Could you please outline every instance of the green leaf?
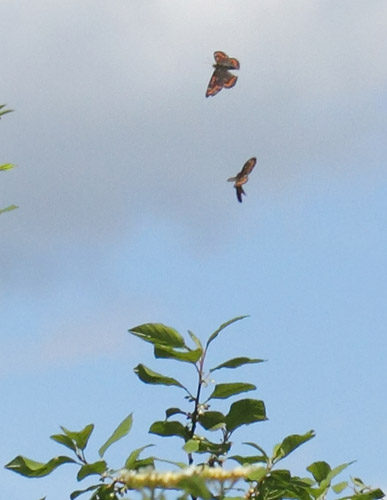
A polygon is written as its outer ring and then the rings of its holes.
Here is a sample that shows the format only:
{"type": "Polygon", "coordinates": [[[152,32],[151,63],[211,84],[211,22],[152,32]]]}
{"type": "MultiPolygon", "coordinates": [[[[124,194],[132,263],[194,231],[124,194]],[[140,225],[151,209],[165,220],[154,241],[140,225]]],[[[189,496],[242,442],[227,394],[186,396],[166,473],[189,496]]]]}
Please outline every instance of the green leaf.
{"type": "Polygon", "coordinates": [[[227,454],[231,447],[231,442],[225,443],[214,443],[205,438],[200,438],[199,443],[199,447],[197,451],[197,453],[210,453],[217,456],[227,454]]]}
{"type": "Polygon", "coordinates": [[[368,491],[365,493],[358,493],[358,492],[353,495],[349,496],[348,495],[343,497],[337,500],[350,500],[348,499],[355,500],[376,500],[380,499],[385,498],[384,492],[380,489],[375,489],[373,490],[368,491]]]}
{"type": "Polygon", "coordinates": [[[100,487],[99,483],[98,485],[93,485],[87,488],[82,490],[78,490],[71,493],[70,498],[72,500],[73,500],[82,494],[87,492],[92,491],[100,487]]]}
{"type": "Polygon", "coordinates": [[[326,489],[330,487],[333,478],[339,474],[345,469],[349,466],[355,462],[353,461],[351,462],[342,464],[338,466],[333,469],[325,462],[316,462],[307,468],[308,471],[311,472],[314,478],[321,487],[321,488],[326,489]]]}
{"type": "Polygon", "coordinates": [[[71,431],[62,426],[61,428],[65,435],[73,441],[79,450],[84,450],[86,447],[91,434],[94,429],[94,424],[90,424],[80,431],[71,431]]]}
{"type": "Polygon", "coordinates": [[[50,436],[51,439],[60,444],[61,444],[75,452],[77,451],[77,447],[73,440],[68,437],[67,435],[61,434],[58,434],[50,436]]]}
{"type": "Polygon", "coordinates": [[[187,415],[187,413],[178,408],[177,408],[171,407],[173,408],[169,408],[165,411],[166,415],[166,419],[167,419],[172,416],[178,414],[187,415]]]}
{"type": "Polygon", "coordinates": [[[209,345],[218,335],[221,331],[230,325],[235,322],[243,319],[249,316],[247,315],[243,315],[245,316],[239,316],[232,319],[222,324],[216,331],[212,333],[208,340],[206,344],[206,349],[207,349],[209,345]]]}
{"type": "Polygon", "coordinates": [[[247,364],[264,362],[265,360],[261,359],[244,357],[237,357],[229,360],[216,366],[208,371],[213,372],[218,369],[225,368],[234,369],[247,364]]]}
{"type": "Polygon", "coordinates": [[[11,211],[15,209],[20,208],[16,205],[9,205],[8,207],[1,209],[0,210],[0,214],[11,211]]]}
{"type": "Polygon", "coordinates": [[[189,395],[189,391],[179,382],[175,379],[170,377],[165,376],[150,369],[143,364],[139,364],[134,368],[134,372],[136,373],[140,380],[147,384],[159,385],[174,386],[184,389],[189,395]]]}
{"type": "Polygon", "coordinates": [[[244,465],[252,465],[258,463],[266,463],[267,461],[266,457],[265,457],[261,455],[251,456],[246,456],[235,455],[228,457],[229,460],[233,460],[243,466],[244,465]]]}
{"type": "Polygon", "coordinates": [[[186,442],[190,437],[189,433],[187,429],[184,425],[177,421],[156,421],[150,426],[149,433],[158,435],[163,436],[177,436],[183,438],[186,442]]]}
{"type": "MultiPolygon", "coordinates": [[[[3,110],[5,111],[0,111],[0,114],[8,113],[14,111],[12,110],[3,110]]],[[[6,105],[5,103],[4,105],[0,105],[0,110],[2,110],[6,105]]]]}
{"type": "Polygon", "coordinates": [[[260,486],[260,498],[267,498],[276,499],[291,498],[299,500],[312,500],[313,498],[310,493],[310,484],[297,477],[292,477],[289,471],[285,470],[271,470],[270,475],[266,475],[265,479],[260,486]]]}
{"type": "Polygon", "coordinates": [[[353,485],[359,488],[364,488],[366,486],[363,481],[360,478],[354,477],[350,480],[352,480],[353,485]]]}
{"type": "Polygon", "coordinates": [[[134,466],[141,452],[145,449],[154,446],[153,444],[150,444],[133,450],[127,459],[125,463],[125,468],[130,469],[136,468],[134,466]]]}
{"type": "Polygon", "coordinates": [[[259,400],[251,399],[243,399],[232,404],[230,408],[229,412],[226,416],[226,427],[229,432],[233,432],[237,428],[243,425],[248,425],[252,423],[267,420],[264,402],[259,400]]]}
{"type": "MultiPolygon", "coordinates": [[[[377,488],[378,489],[374,489],[367,492],[366,496],[367,496],[369,500],[378,500],[385,497],[385,495],[383,491],[381,489],[377,488]]],[[[359,498],[360,497],[356,496],[356,499],[359,500],[359,498]]]]}
{"type": "Polygon", "coordinates": [[[297,448],[304,443],[315,437],[315,433],[312,429],[303,435],[299,435],[295,434],[287,437],[278,445],[274,448],[273,457],[273,463],[277,462],[287,456],[291,453],[297,448]]]}
{"type": "Polygon", "coordinates": [[[267,454],[264,449],[255,443],[251,442],[244,442],[243,444],[250,446],[254,448],[260,452],[262,453],[262,454],[266,459],[266,461],[268,461],[270,460],[267,454]]]}
{"type": "Polygon", "coordinates": [[[252,472],[248,474],[247,479],[249,479],[251,481],[257,481],[257,482],[261,481],[261,479],[265,477],[268,472],[266,468],[262,467],[256,467],[252,472]]]}
{"type": "Polygon", "coordinates": [[[17,456],[10,462],[5,466],[6,469],[11,470],[25,477],[34,478],[41,477],[45,476],[49,474],[58,467],[63,464],[68,463],[77,463],[72,458],[65,456],[61,456],[53,458],[49,462],[45,463],[40,463],[22,456],[17,456]]]}
{"type": "Polygon", "coordinates": [[[199,442],[197,439],[190,439],[184,444],[183,449],[186,453],[192,453],[198,451],[200,443],[199,442]]]}
{"type": "Polygon", "coordinates": [[[114,431],[107,441],[103,444],[99,450],[100,457],[102,457],[106,451],[111,445],[119,440],[125,436],[129,433],[133,423],[133,417],[131,413],[122,421],[114,431]]]}
{"type": "Polygon", "coordinates": [[[129,333],[130,333],[138,337],[147,342],[157,345],[162,345],[170,347],[185,347],[184,339],[176,330],[160,323],[148,323],[146,324],[140,325],[133,328],[129,329],[129,333]]]}
{"type": "Polygon", "coordinates": [[[115,487],[114,483],[110,483],[112,484],[105,484],[98,487],[98,488],[95,492],[90,499],[91,500],[118,500],[119,497],[114,493],[114,489],[115,487]]]}
{"type": "Polygon", "coordinates": [[[86,477],[92,475],[100,475],[106,471],[107,467],[107,465],[105,461],[98,461],[90,464],[86,464],[81,467],[77,475],[77,480],[80,481],[86,477]]]}
{"type": "Polygon", "coordinates": [[[235,395],[245,392],[251,391],[256,389],[255,385],[247,383],[223,383],[215,385],[214,390],[208,399],[208,400],[213,399],[226,399],[235,395]]]}
{"type": "Polygon", "coordinates": [[[352,462],[342,464],[330,470],[327,476],[327,481],[328,479],[330,483],[331,481],[331,480],[339,474],[345,469],[354,463],[356,462],[354,461],[350,461],[352,462]]]}
{"type": "Polygon", "coordinates": [[[192,340],[197,347],[197,348],[202,350],[203,352],[203,347],[201,342],[200,340],[193,332],[189,331],[188,332],[192,340]]]}
{"type": "Polygon", "coordinates": [[[180,469],[185,469],[189,466],[185,463],[183,462],[178,462],[159,458],[155,457],[153,458],[159,462],[170,464],[176,466],[180,469]]]}
{"type": "Polygon", "coordinates": [[[15,167],[15,165],[11,163],[5,163],[7,164],[0,165],[0,171],[10,170],[11,169],[15,167]]]}
{"type": "Polygon", "coordinates": [[[14,111],[12,110],[3,110],[5,111],[0,111],[0,118],[5,114],[12,112],[14,111]]]}
{"type": "Polygon", "coordinates": [[[312,474],[315,481],[319,484],[328,477],[328,475],[331,470],[331,468],[327,462],[323,461],[316,461],[306,468],[312,474]]]}
{"type": "Polygon", "coordinates": [[[202,427],[207,430],[216,430],[220,428],[220,427],[224,427],[225,420],[225,416],[221,412],[215,411],[207,411],[199,415],[198,420],[202,427]]]}
{"type": "Polygon", "coordinates": [[[201,349],[189,350],[186,352],[177,351],[172,348],[158,345],[154,345],[154,354],[155,358],[173,359],[179,361],[186,362],[194,364],[199,360],[203,352],[201,349]]]}
{"type": "Polygon", "coordinates": [[[344,482],[337,483],[337,484],[332,486],[333,491],[338,494],[342,492],[342,491],[348,487],[348,482],[346,481],[342,481],[344,482]]]}
{"type": "Polygon", "coordinates": [[[147,458],[136,460],[132,465],[131,470],[138,471],[142,468],[150,468],[154,469],[154,457],[147,457],[147,458]]]}
{"type": "Polygon", "coordinates": [[[214,497],[207,487],[205,481],[201,477],[197,476],[193,476],[191,477],[187,477],[182,479],[178,482],[178,486],[195,498],[201,498],[205,500],[209,500],[214,497]]]}

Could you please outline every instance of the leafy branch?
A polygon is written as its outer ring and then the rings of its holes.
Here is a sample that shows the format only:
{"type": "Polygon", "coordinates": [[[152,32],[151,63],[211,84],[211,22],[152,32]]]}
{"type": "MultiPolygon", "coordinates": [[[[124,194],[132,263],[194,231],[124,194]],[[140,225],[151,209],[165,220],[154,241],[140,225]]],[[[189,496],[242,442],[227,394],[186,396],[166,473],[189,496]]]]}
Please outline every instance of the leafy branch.
{"type": "Polygon", "coordinates": [[[237,499],[280,500],[287,498],[306,500],[324,500],[330,492],[340,495],[345,491],[350,492],[337,500],[376,500],[384,497],[383,491],[365,485],[358,477],[349,481],[335,482],[337,477],[353,462],[342,464],[333,468],[324,461],[313,462],[307,469],[308,477],[293,476],[288,469],[278,468],[278,464],[297,449],[315,436],[313,431],[287,436],[268,453],[258,443],[248,442],[242,444],[254,450],[252,454],[230,455],[233,444],[229,438],[241,427],[267,420],[265,406],[262,400],[248,398],[238,399],[231,404],[226,414],[209,407],[218,401],[231,398],[256,389],[254,385],[245,382],[217,383],[209,395],[202,396],[208,387],[208,377],[216,371],[224,369],[236,369],[244,365],[262,363],[262,359],[241,356],[227,360],[211,368],[206,368],[210,345],[226,327],[244,318],[240,316],[221,325],[208,339],[204,346],[192,332],[188,332],[193,344],[191,348],[175,329],[161,324],[151,323],[140,325],[129,330],[131,334],[153,345],[155,359],[168,359],[193,367],[196,374],[195,389],[191,391],[175,378],[154,371],[140,363],[134,369],[135,374],[144,384],[174,386],[184,391],[184,399],[192,406],[191,410],[184,410],[177,407],[167,408],[165,420],[151,423],[149,433],[165,437],[174,437],[184,441],[183,448],[188,463],[172,462],[153,456],[140,457],[143,451],[154,445],[148,444],[132,450],[122,466],[114,469],[109,467],[104,457],[107,450],[115,443],[129,434],[133,424],[133,414],[128,415],[99,449],[99,458],[89,463],[85,451],[94,428],[94,424],[89,424],[80,431],[71,431],[61,426],[62,433],[51,436],[54,441],[71,451],[73,456],[60,455],[43,464],[19,455],[4,467],[26,477],[35,478],[46,476],[63,464],[72,464],[78,467],[76,478],[79,482],[96,475],[99,480],[81,489],[74,490],[70,495],[71,500],[88,493],[90,500],[115,500],[128,499],[127,494],[137,492],[143,500],[165,500],[165,491],[177,491],[179,499],[195,498],[207,500],[232,498],[237,499]],[[156,463],[171,463],[176,469],[166,472],[156,469],[156,463]],[[220,433],[220,440],[209,439],[207,433],[220,433]],[[229,466],[236,461],[237,467],[229,466]],[[195,459],[201,460],[194,466],[195,459]]]}
{"type": "MultiPolygon", "coordinates": [[[[0,166],[0,171],[4,171],[12,169],[15,165],[11,163],[6,163],[1,165],[0,166]]],[[[0,120],[3,114],[4,115],[13,111],[14,110],[8,109],[4,109],[6,105],[0,105],[0,120]]],[[[9,206],[2,209],[0,209],[0,214],[13,210],[19,207],[16,205],[9,205],[9,206]]]]}

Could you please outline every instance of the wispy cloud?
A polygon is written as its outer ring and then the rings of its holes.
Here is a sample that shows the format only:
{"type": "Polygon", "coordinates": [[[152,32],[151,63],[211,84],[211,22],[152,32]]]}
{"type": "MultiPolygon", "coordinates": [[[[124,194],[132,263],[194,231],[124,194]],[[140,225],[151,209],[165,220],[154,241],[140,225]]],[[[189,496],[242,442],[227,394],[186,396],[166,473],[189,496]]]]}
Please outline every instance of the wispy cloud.
{"type": "Polygon", "coordinates": [[[4,130],[10,156],[22,167],[12,179],[14,190],[10,194],[22,207],[18,214],[19,222],[54,238],[65,233],[77,238],[122,232],[123,221],[130,226],[141,219],[138,214],[163,212],[168,217],[195,221],[200,205],[206,210],[216,207],[218,221],[224,209],[225,179],[250,156],[257,155],[265,188],[273,192],[283,185],[291,185],[312,163],[327,171],[337,169],[336,161],[353,161],[345,154],[369,139],[382,124],[377,93],[387,83],[387,70],[384,60],[385,33],[378,19],[387,14],[386,5],[352,2],[350,9],[304,0],[291,7],[285,2],[245,2],[243,10],[230,2],[200,2],[183,7],[176,1],[145,7],[139,3],[91,7],[90,2],[80,6],[74,1],[57,7],[44,1],[32,6],[26,2],[23,9],[4,9],[8,23],[16,22],[24,38],[18,38],[19,30],[11,30],[6,42],[11,49],[2,63],[11,83],[3,90],[18,112],[4,130]],[[224,49],[241,59],[240,79],[232,94],[222,95],[212,102],[204,100],[204,92],[212,70],[208,61],[214,49],[224,49]],[[44,12],[43,16],[33,16],[31,10],[44,12]]]}

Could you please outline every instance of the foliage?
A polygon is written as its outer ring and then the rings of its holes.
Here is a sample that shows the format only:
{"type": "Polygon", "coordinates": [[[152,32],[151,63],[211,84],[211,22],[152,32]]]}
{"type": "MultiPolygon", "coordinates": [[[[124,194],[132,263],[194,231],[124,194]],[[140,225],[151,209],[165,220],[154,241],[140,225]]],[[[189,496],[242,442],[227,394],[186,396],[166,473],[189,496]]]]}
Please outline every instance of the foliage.
{"type": "Polygon", "coordinates": [[[0,105],[0,120],[2,116],[2,115],[12,112],[13,110],[8,109],[4,109],[6,105],[0,105]]]}
{"type": "MultiPolygon", "coordinates": [[[[10,163],[8,163],[0,165],[0,171],[3,171],[12,169],[15,165],[10,163]]],[[[0,105],[0,120],[2,115],[12,112],[14,110],[7,109],[3,109],[7,105],[0,105]]],[[[19,207],[16,205],[9,205],[9,206],[2,209],[0,209],[0,214],[1,214],[8,211],[10,211],[15,209],[19,207]]]]}
{"type": "Polygon", "coordinates": [[[10,211],[11,211],[18,208],[18,207],[19,206],[11,204],[13,205],[10,205],[2,209],[0,209],[0,214],[10,211]]]}
{"type": "Polygon", "coordinates": [[[111,469],[103,457],[109,447],[129,433],[133,423],[133,414],[128,415],[118,426],[99,450],[99,457],[93,461],[86,460],[85,451],[94,428],[93,423],[78,431],[71,431],[61,426],[62,433],[51,436],[54,441],[71,451],[71,456],[58,456],[43,464],[19,455],[5,466],[9,469],[31,479],[46,476],[63,464],[75,464],[77,468],[77,480],[81,481],[96,475],[98,480],[80,490],[73,491],[70,496],[71,500],[88,493],[90,500],[118,500],[138,492],[143,499],[165,499],[166,495],[184,499],[237,499],[278,500],[287,498],[305,500],[324,500],[329,492],[342,496],[338,499],[371,500],[383,498],[384,494],[381,490],[368,487],[359,478],[336,482],[336,477],[351,464],[342,464],[333,468],[324,461],[313,462],[307,469],[308,476],[299,478],[282,466],[282,460],[315,436],[312,429],[301,435],[295,434],[286,437],[268,453],[259,444],[252,442],[243,443],[253,450],[252,454],[231,455],[233,444],[231,439],[239,428],[267,420],[264,402],[258,399],[243,397],[232,402],[225,414],[211,407],[219,400],[225,400],[255,390],[255,385],[243,382],[217,383],[210,394],[203,395],[208,389],[208,377],[218,370],[239,368],[244,365],[262,363],[262,359],[243,357],[236,357],[213,367],[207,367],[207,356],[211,345],[226,327],[244,318],[239,316],[221,325],[208,339],[204,346],[195,334],[188,332],[194,346],[187,345],[182,335],[173,328],[160,324],[145,324],[129,329],[130,333],[153,346],[154,357],[173,360],[194,371],[196,382],[192,391],[180,381],[167,375],[156,372],[140,363],[134,369],[135,374],[144,384],[171,386],[181,389],[189,408],[172,407],[166,409],[165,419],[153,422],[150,426],[149,433],[181,440],[187,463],[174,462],[175,470],[170,472],[157,471],[156,463],[167,461],[148,454],[144,459],[139,457],[151,444],[132,450],[122,467],[111,469]],[[209,438],[216,433],[220,439],[209,438]]]}

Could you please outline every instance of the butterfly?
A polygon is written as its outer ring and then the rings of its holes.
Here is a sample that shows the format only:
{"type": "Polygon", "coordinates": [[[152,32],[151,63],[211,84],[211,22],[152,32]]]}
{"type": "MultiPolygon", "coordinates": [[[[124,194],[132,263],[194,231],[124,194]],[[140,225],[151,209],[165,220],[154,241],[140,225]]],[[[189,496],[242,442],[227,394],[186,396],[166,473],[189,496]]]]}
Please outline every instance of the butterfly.
{"type": "Polygon", "coordinates": [[[257,159],[254,157],[246,161],[241,170],[236,176],[228,179],[229,182],[234,182],[234,186],[236,189],[236,193],[238,201],[242,203],[242,194],[247,195],[243,189],[242,185],[248,182],[248,177],[256,165],[257,159]]]}
{"type": "Polygon", "coordinates": [[[232,74],[229,70],[231,69],[235,70],[239,70],[240,66],[239,61],[234,58],[229,58],[224,52],[220,51],[216,51],[214,54],[215,64],[212,66],[215,68],[208,85],[206,93],[206,97],[214,96],[222,90],[222,88],[232,88],[236,84],[238,77],[232,74]]]}

